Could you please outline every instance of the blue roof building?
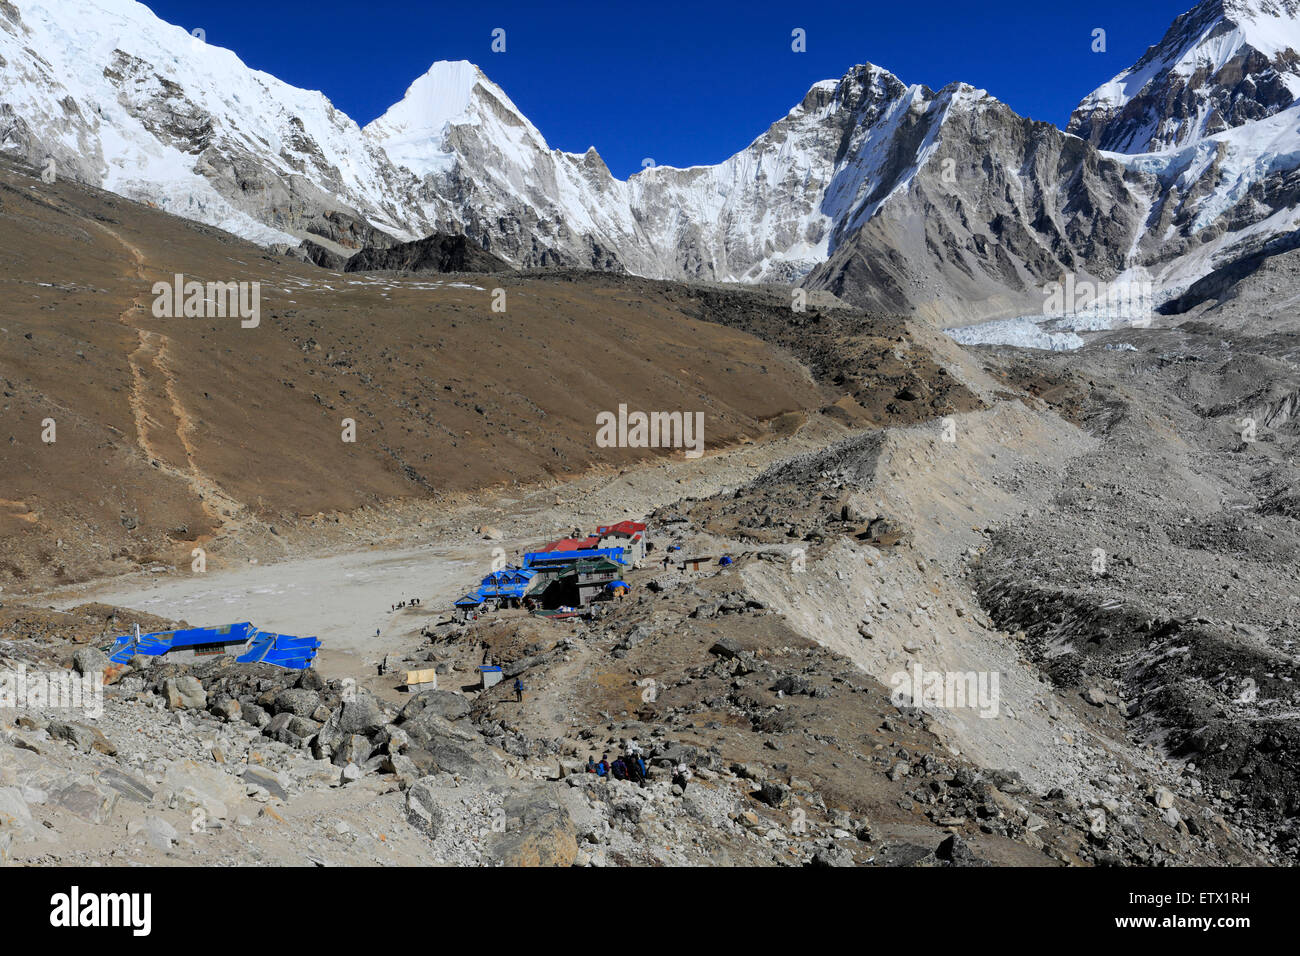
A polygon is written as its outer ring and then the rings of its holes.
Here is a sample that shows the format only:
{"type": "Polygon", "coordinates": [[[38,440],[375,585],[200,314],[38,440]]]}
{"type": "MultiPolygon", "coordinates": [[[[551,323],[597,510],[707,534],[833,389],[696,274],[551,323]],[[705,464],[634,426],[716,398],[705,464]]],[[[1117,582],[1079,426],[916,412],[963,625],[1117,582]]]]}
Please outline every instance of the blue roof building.
{"type": "Polygon", "coordinates": [[[312,637],[303,638],[260,630],[247,621],[215,627],[203,627],[145,634],[126,635],[117,638],[109,656],[114,663],[125,664],[135,655],[163,656],[176,661],[200,661],[206,657],[233,656],[241,663],[266,663],[290,669],[305,669],[311,666],[321,645],[319,639],[312,637]]]}
{"type": "Polygon", "coordinates": [[[523,599],[539,572],[535,569],[523,568],[507,568],[490,574],[485,577],[476,593],[482,598],[509,599],[523,599]]]}
{"type": "Polygon", "coordinates": [[[569,565],[585,559],[605,558],[621,564],[625,564],[623,547],[602,549],[585,549],[569,551],[549,551],[529,552],[524,555],[524,568],[539,569],[569,565]]]}

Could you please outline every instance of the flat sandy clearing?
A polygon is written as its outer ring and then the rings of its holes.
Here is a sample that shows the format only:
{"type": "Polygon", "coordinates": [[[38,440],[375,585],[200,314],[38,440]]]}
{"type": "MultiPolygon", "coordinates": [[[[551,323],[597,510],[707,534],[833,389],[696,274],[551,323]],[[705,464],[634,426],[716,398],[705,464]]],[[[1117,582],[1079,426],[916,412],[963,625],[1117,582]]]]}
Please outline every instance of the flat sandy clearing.
{"type": "Polygon", "coordinates": [[[323,557],[290,559],[264,566],[255,565],[200,574],[185,572],[162,575],[140,575],[48,593],[46,601],[61,610],[92,600],[127,607],[203,626],[249,620],[260,628],[294,635],[319,637],[323,643],[320,663],[323,674],[364,672],[360,665],[378,663],[389,652],[410,649],[413,634],[424,624],[447,614],[451,603],[482,571],[482,548],[425,546],[411,549],[362,551],[323,557]],[[391,612],[393,603],[418,597],[422,606],[391,612]]]}

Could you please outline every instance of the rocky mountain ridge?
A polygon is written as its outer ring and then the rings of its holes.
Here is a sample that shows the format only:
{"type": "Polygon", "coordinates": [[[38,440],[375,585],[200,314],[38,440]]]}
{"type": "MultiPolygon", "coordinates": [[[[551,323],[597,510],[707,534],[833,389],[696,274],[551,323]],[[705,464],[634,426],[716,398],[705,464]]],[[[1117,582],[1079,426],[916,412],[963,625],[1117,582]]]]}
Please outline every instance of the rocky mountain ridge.
{"type": "Polygon", "coordinates": [[[362,128],[317,92],[298,90],[161,20],[133,0],[79,0],[83,16],[68,19],[54,0],[0,2],[0,146],[23,160],[272,246],[296,246],[305,238],[337,257],[439,233],[465,235],[515,268],[574,267],[672,279],[795,283],[832,291],[857,305],[929,317],[947,326],[1041,311],[1044,285],[1070,273],[1085,281],[1126,282],[1149,276],[1161,301],[1178,296],[1199,278],[1259,249],[1298,226],[1300,34],[1294,0],[1208,0],[1176,21],[1165,38],[1135,65],[1083,101],[1066,131],[1024,118],[983,91],[958,83],[935,92],[867,63],[818,84],[756,140],[721,164],[686,168],[652,166],[623,181],[613,175],[593,147],[581,155],[554,149],[503,91],[470,62],[436,62],[386,114],[362,128]]]}

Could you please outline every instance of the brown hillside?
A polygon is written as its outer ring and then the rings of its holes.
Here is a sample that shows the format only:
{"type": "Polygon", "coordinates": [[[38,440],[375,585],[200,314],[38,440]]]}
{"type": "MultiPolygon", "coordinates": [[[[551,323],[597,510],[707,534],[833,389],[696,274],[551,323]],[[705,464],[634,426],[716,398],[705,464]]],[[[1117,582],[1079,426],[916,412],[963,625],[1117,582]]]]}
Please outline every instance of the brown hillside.
{"type": "MultiPolygon", "coordinates": [[[[737,309],[729,298],[685,296],[682,286],[605,277],[450,276],[401,278],[339,274],[275,255],[225,234],[72,182],[44,183],[24,169],[0,166],[0,256],[5,294],[0,299],[0,482],[1,584],[69,581],[187,557],[192,546],[222,532],[265,528],[298,515],[347,511],[393,498],[429,497],[576,474],[598,465],[626,466],[666,452],[595,447],[595,414],[626,402],[630,409],[703,411],[708,447],[762,435],[773,418],[832,405],[846,390],[816,383],[798,356],[799,342],[766,341],[750,321],[703,321],[737,309]],[[158,318],[152,286],[177,274],[202,282],[260,282],[260,325],[243,329],[238,318],[158,318]],[[356,443],[342,442],[343,419],[356,420],[356,443]],[[492,312],[494,288],[505,289],[506,313],[492,312]],[[56,422],[56,442],[42,442],[42,421],[56,422]]],[[[778,301],[756,296],[746,307],[788,316],[778,301]]],[[[893,356],[894,336],[889,331],[878,352],[893,356]]]]}

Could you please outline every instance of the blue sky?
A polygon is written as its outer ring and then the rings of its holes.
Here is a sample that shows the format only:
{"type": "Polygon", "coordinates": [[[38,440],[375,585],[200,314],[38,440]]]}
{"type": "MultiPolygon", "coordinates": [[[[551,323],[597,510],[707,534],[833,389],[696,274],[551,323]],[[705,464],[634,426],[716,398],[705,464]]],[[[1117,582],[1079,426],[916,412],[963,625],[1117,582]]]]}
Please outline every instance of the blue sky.
{"type": "Polygon", "coordinates": [[[926,0],[922,2],[732,2],[592,4],[566,2],[470,3],[309,0],[153,0],[148,4],[164,21],[205,29],[208,42],[233,49],[246,63],[302,87],[322,90],[338,107],[363,125],[384,112],[435,59],[469,59],[498,83],[555,147],[580,152],[593,145],[620,178],[639,170],[645,157],[676,167],[719,162],[743,147],[802,98],[814,81],[838,77],[856,63],[875,62],[908,83],[923,83],[936,89],[958,79],[988,90],[1023,115],[1064,125],[1077,100],[1126,67],[1161,38],[1173,18],[1193,6],[1192,0],[1090,0],[1083,4],[1031,0],[926,0]],[[791,52],[791,31],[806,30],[807,53],[791,52]],[[1092,53],[1092,31],[1106,29],[1106,53],[1092,53]],[[492,30],[506,30],[506,52],[491,52],[492,30]]]}

